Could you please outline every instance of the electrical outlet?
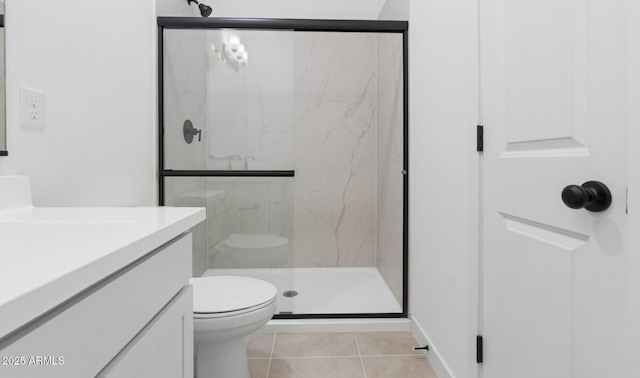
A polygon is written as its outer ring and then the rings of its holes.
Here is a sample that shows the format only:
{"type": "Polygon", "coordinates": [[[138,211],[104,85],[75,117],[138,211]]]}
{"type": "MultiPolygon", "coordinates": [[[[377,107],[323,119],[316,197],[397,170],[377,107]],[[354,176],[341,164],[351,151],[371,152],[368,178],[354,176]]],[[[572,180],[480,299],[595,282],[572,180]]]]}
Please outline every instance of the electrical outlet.
{"type": "Polygon", "coordinates": [[[45,125],[45,94],[44,92],[24,87],[21,87],[21,125],[24,127],[34,127],[43,128],[45,125]]]}

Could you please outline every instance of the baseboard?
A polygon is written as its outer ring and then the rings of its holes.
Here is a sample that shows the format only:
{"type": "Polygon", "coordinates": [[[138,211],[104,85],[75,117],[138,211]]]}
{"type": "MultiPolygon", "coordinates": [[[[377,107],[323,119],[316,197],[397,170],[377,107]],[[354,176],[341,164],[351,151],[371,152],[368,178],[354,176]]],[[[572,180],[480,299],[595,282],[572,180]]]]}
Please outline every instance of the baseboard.
{"type": "Polygon", "coordinates": [[[429,351],[424,351],[431,365],[439,378],[455,378],[455,377],[438,351],[437,347],[433,344],[424,330],[412,314],[410,320],[410,330],[420,345],[429,345],[429,351]]]}
{"type": "Polygon", "coordinates": [[[392,319],[372,319],[365,318],[361,319],[283,319],[271,320],[263,327],[258,332],[336,332],[371,332],[394,331],[410,331],[411,327],[409,319],[404,318],[392,319]]]}

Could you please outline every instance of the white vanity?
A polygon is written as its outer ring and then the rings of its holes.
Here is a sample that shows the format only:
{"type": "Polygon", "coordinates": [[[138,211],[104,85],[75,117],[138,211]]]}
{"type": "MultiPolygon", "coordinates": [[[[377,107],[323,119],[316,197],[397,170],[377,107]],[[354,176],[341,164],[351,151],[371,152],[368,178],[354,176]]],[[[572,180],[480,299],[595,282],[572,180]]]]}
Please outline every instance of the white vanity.
{"type": "Polygon", "coordinates": [[[190,230],[205,218],[205,210],[193,208],[38,208],[31,205],[29,182],[27,177],[0,177],[0,377],[63,377],[67,378],[110,377],[193,378],[193,344],[192,293],[188,282],[191,277],[192,238],[190,230]]]}

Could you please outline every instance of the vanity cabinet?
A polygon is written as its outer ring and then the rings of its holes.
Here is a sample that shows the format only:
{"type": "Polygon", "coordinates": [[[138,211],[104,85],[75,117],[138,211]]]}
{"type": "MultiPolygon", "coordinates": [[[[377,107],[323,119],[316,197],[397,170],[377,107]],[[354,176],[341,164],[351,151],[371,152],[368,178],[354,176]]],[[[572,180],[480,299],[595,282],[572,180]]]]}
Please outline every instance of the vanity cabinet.
{"type": "Polygon", "coordinates": [[[193,378],[193,344],[192,291],[188,283],[191,276],[192,233],[186,233],[161,246],[81,292],[16,332],[0,345],[0,364],[0,376],[15,378],[59,377],[70,378],[86,378],[90,377],[113,378],[120,377],[193,378]]]}

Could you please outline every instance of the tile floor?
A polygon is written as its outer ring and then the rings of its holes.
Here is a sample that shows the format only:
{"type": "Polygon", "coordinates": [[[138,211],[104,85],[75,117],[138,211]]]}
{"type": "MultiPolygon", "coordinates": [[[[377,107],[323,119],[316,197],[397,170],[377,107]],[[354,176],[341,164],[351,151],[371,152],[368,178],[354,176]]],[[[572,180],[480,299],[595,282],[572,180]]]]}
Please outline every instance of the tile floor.
{"type": "Polygon", "coordinates": [[[336,333],[260,333],[251,335],[246,338],[247,352],[251,378],[399,378],[437,378],[428,360],[421,351],[415,351],[416,341],[410,332],[340,332],[336,333]]]}

